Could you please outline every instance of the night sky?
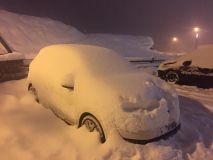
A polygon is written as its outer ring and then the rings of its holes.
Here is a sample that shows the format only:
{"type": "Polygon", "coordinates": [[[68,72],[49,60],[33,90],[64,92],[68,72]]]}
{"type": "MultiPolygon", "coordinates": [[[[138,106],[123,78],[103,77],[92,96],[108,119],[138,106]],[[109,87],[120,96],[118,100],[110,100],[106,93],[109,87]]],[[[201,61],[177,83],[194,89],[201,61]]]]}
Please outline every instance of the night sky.
{"type": "Polygon", "coordinates": [[[190,49],[193,44],[193,36],[192,28],[198,25],[201,29],[199,43],[213,43],[213,0],[24,0],[0,0],[0,8],[19,13],[22,13],[35,16],[48,17],[59,20],[65,23],[73,26],[85,33],[112,33],[121,34],[144,35],[152,36],[156,43],[155,46],[157,49],[166,50],[170,49],[172,44],[171,39],[172,36],[178,36],[180,40],[178,47],[182,49],[190,49]]]}

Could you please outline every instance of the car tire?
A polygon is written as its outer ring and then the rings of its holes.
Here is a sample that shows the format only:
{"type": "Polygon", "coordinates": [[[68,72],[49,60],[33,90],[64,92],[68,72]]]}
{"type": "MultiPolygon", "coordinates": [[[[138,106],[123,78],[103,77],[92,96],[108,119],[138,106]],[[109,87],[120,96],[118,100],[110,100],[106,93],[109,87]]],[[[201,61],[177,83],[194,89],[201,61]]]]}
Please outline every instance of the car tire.
{"type": "Polygon", "coordinates": [[[89,113],[87,113],[81,117],[80,123],[80,127],[84,125],[85,125],[86,128],[91,132],[95,131],[96,130],[99,134],[100,142],[103,143],[106,141],[104,132],[102,127],[100,123],[97,119],[96,117],[89,113]]]}
{"type": "Polygon", "coordinates": [[[175,83],[179,82],[179,76],[177,72],[173,71],[170,71],[166,73],[165,77],[167,82],[175,84],[175,83]]]}
{"type": "Polygon", "coordinates": [[[32,84],[30,84],[28,88],[28,90],[32,95],[34,99],[38,104],[39,102],[39,100],[37,92],[35,88],[34,88],[32,84]]]}

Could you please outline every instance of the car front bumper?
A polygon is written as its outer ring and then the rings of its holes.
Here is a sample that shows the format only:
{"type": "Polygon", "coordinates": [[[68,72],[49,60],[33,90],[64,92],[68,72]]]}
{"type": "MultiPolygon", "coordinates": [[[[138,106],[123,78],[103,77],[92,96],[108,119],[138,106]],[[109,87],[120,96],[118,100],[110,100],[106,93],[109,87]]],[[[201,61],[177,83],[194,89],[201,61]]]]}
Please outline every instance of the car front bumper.
{"type": "Polygon", "coordinates": [[[180,123],[172,122],[172,123],[168,125],[161,128],[149,131],[145,131],[138,133],[130,133],[126,132],[126,133],[121,135],[123,138],[124,139],[132,143],[141,144],[145,144],[151,142],[157,141],[161,139],[166,139],[171,136],[177,133],[177,132],[181,127],[180,123]]]}

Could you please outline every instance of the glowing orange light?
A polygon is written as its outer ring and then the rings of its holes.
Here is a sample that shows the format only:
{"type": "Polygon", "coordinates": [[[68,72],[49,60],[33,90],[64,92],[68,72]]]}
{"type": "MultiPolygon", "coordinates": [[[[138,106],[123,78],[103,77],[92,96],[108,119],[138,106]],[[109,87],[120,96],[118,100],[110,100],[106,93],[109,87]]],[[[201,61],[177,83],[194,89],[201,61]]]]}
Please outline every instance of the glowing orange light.
{"type": "Polygon", "coordinates": [[[173,37],[172,40],[174,42],[178,42],[178,38],[177,37],[173,37]]]}
{"type": "Polygon", "coordinates": [[[194,27],[193,31],[196,33],[198,33],[200,30],[200,28],[198,27],[194,27]]]}

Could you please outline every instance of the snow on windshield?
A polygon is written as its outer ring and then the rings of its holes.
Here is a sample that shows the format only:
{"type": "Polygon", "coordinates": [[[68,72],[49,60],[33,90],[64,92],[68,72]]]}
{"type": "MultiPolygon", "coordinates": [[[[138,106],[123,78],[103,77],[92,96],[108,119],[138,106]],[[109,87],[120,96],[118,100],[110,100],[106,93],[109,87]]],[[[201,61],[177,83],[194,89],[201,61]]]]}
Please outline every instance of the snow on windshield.
{"type": "Polygon", "coordinates": [[[80,54],[80,56],[88,68],[94,73],[110,74],[117,73],[126,72],[130,70],[137,69],[126,60],[115,52],[109,49],[104,48],[102,47],[98,47],[83,45],[78,45],[83,48],[80,54]]]}

